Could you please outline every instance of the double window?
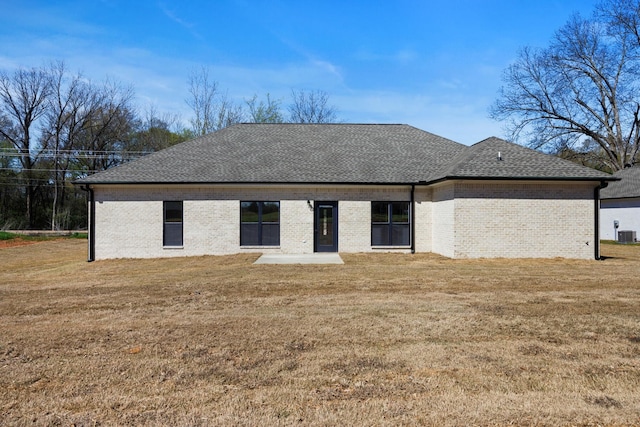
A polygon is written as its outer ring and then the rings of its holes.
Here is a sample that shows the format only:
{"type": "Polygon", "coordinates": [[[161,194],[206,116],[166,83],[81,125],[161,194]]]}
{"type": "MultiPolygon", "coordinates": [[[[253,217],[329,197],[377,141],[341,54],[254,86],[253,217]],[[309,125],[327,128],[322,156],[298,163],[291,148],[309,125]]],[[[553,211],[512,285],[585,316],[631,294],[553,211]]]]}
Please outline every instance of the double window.
{"type": "Polygon", "coordinates": [[[183,201],[165,201],[163,208],[164,215],[163,238],[163,246],[183,246],[183,201]]]}
{"type": "Polygon", "coordinates": [[[240,242],[241,246],[276,246],[280,244],[280,203],[273,201],[241,201],[241,219],[240,242]]]}
{"type": "Polygon", "coordinates": [[[372,246],[410,246],[410,202],[372,202],[371,207],[371,214],[372,246]]]}

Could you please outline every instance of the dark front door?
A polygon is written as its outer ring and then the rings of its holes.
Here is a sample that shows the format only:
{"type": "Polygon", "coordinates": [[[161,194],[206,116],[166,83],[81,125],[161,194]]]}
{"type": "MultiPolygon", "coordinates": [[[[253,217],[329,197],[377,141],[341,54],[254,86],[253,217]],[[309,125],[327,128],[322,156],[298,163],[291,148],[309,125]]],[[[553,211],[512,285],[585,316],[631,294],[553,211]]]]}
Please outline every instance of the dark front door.
{"type": "Polygon", "coordinates": [[[320,202],[316,201],[315,206],[315,252],[338,252],[338,202],[320,202]]]}

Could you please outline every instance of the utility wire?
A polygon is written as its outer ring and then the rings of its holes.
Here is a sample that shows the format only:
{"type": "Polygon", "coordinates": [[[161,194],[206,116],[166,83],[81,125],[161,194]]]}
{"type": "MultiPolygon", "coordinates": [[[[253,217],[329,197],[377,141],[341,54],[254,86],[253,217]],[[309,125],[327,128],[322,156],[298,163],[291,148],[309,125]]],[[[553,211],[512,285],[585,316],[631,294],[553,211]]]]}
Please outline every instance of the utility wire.
{"type": "Polygon", "coordinates": [[[131,158],[135,158],[143,156],[151,153],[145,153],[117,152],[102,154],[39,154],[35,156],[25,153],[4,153],[0,152],[0,157],[13,158],[18,158],[35,157],[51,159],[60,158],[92,159],[99,159],[113,157],[131,158]]]}

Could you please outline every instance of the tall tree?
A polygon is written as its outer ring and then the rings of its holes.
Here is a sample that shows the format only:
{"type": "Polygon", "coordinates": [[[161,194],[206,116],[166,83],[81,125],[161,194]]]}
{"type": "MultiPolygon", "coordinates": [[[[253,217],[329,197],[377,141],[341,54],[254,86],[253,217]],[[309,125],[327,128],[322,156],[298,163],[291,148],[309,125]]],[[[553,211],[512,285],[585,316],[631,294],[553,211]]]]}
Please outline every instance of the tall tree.
{"type": "Polygon", "coordinates": [[[64,62],[59,61],[41,67],[28,69],[22,68],[12,72],[0,70],[0,205],[0,226],[56,229],[82,225],[86,217],[83,193],[69,184],[74,179],[121,163],[134,156],[159,149],[190,137],[189,132],[173,133],[168,130],[169,123],[155,117],[143,122],[133,107],[133,89],[111,80],[95,84],[79,73],[73,74],[66,69],[64,62]],[[17,217],[15,206],[26,206],[26,212],[17,217]]]}
{"type": "Polygon", "coordinates": [[[20,194],[20,187],[22,186],[19,174],[19,154],[14,146],[10,142],[0,139],[0,229],[9,228],[13,228],[16,222],[15,216],[24,217],[20,194]]]}
{"type": "Polygon", "coordinates": [[[50,159],[48,163],[50,168],[53,191],[51,206],[51,230],[60,229],[59,212],[64,204],[65,185],[67,181],[67,175],[79,137],[83,132],[84,127],[88,124],[99,105],[99,95],[83,77],[80,73],[70,77],[62,61],[52,63],[48,71],[50,76],[51,86],[51,94],[49,98],[45,116],[46,120],[42,133],[43,146],[48,147],[50,159]]]}
{"type": "Polygon", "coordinates": [[[587,20],[576,14],[556,33],[550,46],[543,49],[523,48],[515,62],[506,70],[499,98],[491,107],[491,117],[505,121],[513,139],[526,138],[535,149],[554,145],[555,150],[571,149],[590,139],[602,149],[603,161],[612,171],[619,170],[636,160],[640,146],[640,46],[637,36],[637,25],[622,24],[621,18],[628,15],[637,21],[638,0],[610,0],[600,6],[600,11],[587,20]],[[617,12],[602,13],[606,5],[617,12]]]}
{"type": "Polygon", "coordinates": [[[289,112],[290,114],[289,121],[293,123],[334,123],[338,121],[337,111],[335,107],[329,104],[329,96],[326,92],[318,90],[306,92],[303,90],[297,90],[293,89],[291,94],[292,96],[292,102],[289,106],[289,112]]]}
{"type": "Polygon", "coordinates": [[[253,123],[283,123],[284,119],[280,107],[280,100],[273,100],[267,92],[266,96],[266,100],[258,100],[258,96],[256,94],[250,99],[246,101],[249,110],[250,120],[253,123]]]}
{"type": "Polygon", "coordinates": [[[95,171],[105,169],[123,161],[128,139],[136,119],[130,105],[133,95],[133,90],[110,81],[97,86],[80,74],[70,75],[63,62],[53,62],[49,69],[52,92],[49,98],[42,133],[42,145],[47,147],[48,159],[46,165],[50,173],[49,181],[52,187],[50,219],[50,227],[55,230],[66,227],[70,213],[65,207],[67,190],[73,191],[69,185],[72,171],[84,166],[84,171],[95,171]]]}
{"type": "Polygon", "coordinates": [[[561,146],[558,151],[551,153],[558,157],[572,161],[578,164],[600,170],[606,172],[611,173],[612,171],[608,165],[602,160],[606,157],[601,147],[591,139],[587,139],[578,144],[574,145],[573,147],[561,146]]]}
{"type": "Polygon", "coordinates": [[[26,69],[20,68],[11,74],[3,71],[0,72],[0,110],[3,117],[0,121],[0,137],[11,143],[19,153],[21,165],[25,179],[26,206],[25,217],[27,227],[32,228],[34,217],[34,200],[37,182],[33,169],[41,153],[46,147],[38,144],[34,136],[38,122],[46,112],[47,100],[51,92],[51,84],[49,76],[45,70],[37,68],[26,69]]]}
{"type": "Polygon", "coordinates": [[[132,104],[134,94],[132,87],[125,87],[116,82],[108,80],[99,87],[98,102],[95,109],[84,126],[78,140],[77,148],[83,152],[83,156],[79,156],[78,161],[82,166],[81,170],[91,174],[121,164],[124,160],[124,155],[131,135],[135,128],[137,116],[132,104]]]}
{"type": "Polygon", "coordinates": [[[612,33],[629,37],[632,44],[640,45],[640,3],[636,0],[604,0],[597,5],[596,16],[601,20],[609,23],[612,33]]]}
{"type": "Polygon", "coordinates": [[[189,73],[188,84],[189,97],[185,101],[192,110],[194,115],[191,121],[193,131],[196,136],[204,135],[214,131],[242,121],[243,115],[242,106],[236,104],[230,99],[226,93],[221,93],[218,87],[217,81],[210,79],[209,70],[205,67],[200,68],[189,73]]]}
{"type": "Polygon", "coordinates": [[[144,120],[139,120],[127,146],[126,153],[135,156],[158,151],[184,141],[192,137],[190,133],[179,127],[179,119],[177,115],[163,114],[159,114],[153,107],[146,112],[144,120]]]}
{"type": "Polygon", "coordinates": [[[244,113],[242,105],[233,102],[226,92],[224,94],[220,94],[218,98],[215,110],[216,112],[216,120],[214,123],[214,130],[218,130],[243,121],[244,119],[244,113]]]}
{"type": "Polygon", "coordinates": [[[204,135],[214,130],[215,116],[214,107],[216,98],[218,91],[218,82],[210,80],[208,68],[203,67],[199,70],[193,70],[189,76],[188,82],[190,98],[186,100],[187,105],[193,110],[194,117],[191,120],[193,130],[196,135],[204,135]]]}

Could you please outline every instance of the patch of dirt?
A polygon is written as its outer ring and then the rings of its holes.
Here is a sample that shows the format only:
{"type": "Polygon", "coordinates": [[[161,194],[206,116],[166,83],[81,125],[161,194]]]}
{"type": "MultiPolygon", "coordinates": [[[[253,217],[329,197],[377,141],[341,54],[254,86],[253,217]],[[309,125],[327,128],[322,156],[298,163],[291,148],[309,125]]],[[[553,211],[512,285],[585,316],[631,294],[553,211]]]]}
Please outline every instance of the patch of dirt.
{"type": "Polygon", "coordinates": [[[37,243],[40,243],[40,241],[34,240],[25,240],[21,238],[13,238],[15,239],[1,240],[0,241],[0,249],[2,249],[16,247],[29,245],[37,243]]]}

